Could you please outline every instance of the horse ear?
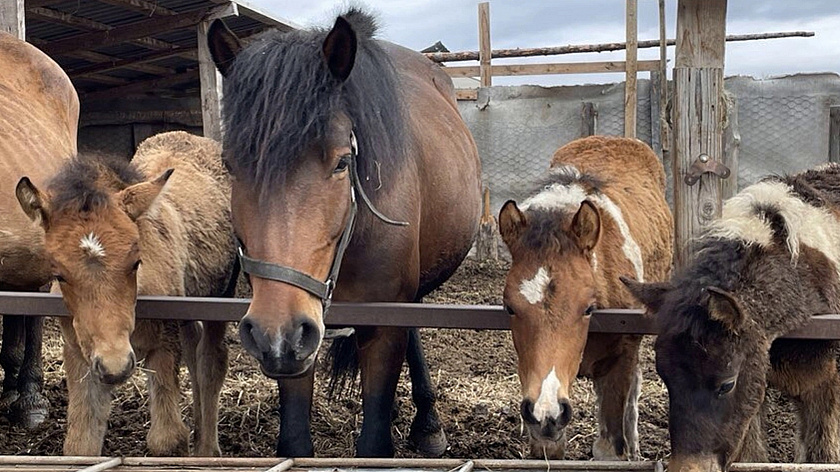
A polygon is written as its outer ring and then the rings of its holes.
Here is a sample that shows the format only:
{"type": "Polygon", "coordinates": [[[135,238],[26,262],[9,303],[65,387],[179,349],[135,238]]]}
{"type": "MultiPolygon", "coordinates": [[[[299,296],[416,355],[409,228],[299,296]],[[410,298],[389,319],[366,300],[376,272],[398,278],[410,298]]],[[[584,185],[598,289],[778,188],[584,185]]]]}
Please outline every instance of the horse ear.
{"type": "Polygon", "coordinates": [[[323,44],[323,49],[324,58],[332,75],[341,82],[344,82],[350,74],[354,66],[357,47],[357,37],[350,23],[339,15],[332,29],[328,34],[323,44]]]}
{"type": "Polygon", "coordinates": [[[208,47],[212,58],[217,68],[222,75],[226,77],[235,58],[238,55],[242,48],[240,40],[226,25],[221,19],[216,19],[212,23],[207,32],[207,37],[208,47]]]}
{"type": "Polygon", "coordinates": [[[580,208],[574,217],[571,226],[571,231],[574,236],[579,247],[585,251],[590,251],[594,249],[600,239],[601,227],[601,220],[600,213],[596,206],[588,200],[583,200],[581,204],[580,208]]]}
{"type": "Polygon", "coordinates": [[[45,229],[47,228],[48,220],[48,204],[46,196],[32,183],[28,177],[22,177],[17,184],[15,193],[18,201],[26,215],[33,221],[40,224],[45,229]]]}
{"type": "Polygon", "coordinates": [[[115,197],[119,203],[132,220],[135,220],[150,209],[156,198],[158,197],[174,170],[175,169],[169,169],[153,180],[132,185],[119,192],[115,197]]]}
{"type": "Polygon", "coordinates": [[[636,299],[647,307],[650,312],[658,312],[662,305],[666,293],[674,288],[670,282],[663,282],[643,283],[621,275],[618,279],[625,285],[628,290],[636,299]]]}
{"type": "Polygon", "coordinates": [[[745,320],[740,304],[732,294],[718,287],[712,286],[705,288],[710,296],[708,310],[709,310],[710,318],[721,323],[725,328],[737,335],[745,320]]]}
{"type": "Polygon", "coordinates": [[[501,208],[498,221],[500,233],[505,244],[510,248],[517,242],[527,224],[527,220],[525,215],[517,206],[516,202],[512,200],[508,200],[501,208]]]}

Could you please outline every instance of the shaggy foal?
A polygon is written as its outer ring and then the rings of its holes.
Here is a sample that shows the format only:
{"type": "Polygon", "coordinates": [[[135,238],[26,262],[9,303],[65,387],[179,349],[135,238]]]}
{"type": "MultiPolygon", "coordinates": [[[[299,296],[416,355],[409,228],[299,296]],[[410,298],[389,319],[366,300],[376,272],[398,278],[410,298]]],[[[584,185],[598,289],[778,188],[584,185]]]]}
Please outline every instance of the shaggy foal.
{"type": "Polygon", "coordinates": [[[131,164],[101,156],[79,156],[70,161],[51,181],[43,193],[24,177],[17,186],[17,197],[25,212],[44,227],[47,252],[56,282],[71,316],[61,320],[69,398],[65,455],[100,455],[114,387],[132,375],[137,359],[144,359],[150,394],[151,426],[146,439],[149,450],[154,455],[186,455],[189,433],[180,415],[178,377],[182,337],[194,393],[196,455],[218,455],[218,398],[227,367],[227,350],[223,339],[225,323],[191,322],[180,325],[175,321],[137,321],[135,330],[135,305],[137,295],[213,296],[229,291],[235,276],[232,227],[229,212],[229,181],[221,161],[219,144],[180,131],[153,136],[140,145],[131,164]]]}

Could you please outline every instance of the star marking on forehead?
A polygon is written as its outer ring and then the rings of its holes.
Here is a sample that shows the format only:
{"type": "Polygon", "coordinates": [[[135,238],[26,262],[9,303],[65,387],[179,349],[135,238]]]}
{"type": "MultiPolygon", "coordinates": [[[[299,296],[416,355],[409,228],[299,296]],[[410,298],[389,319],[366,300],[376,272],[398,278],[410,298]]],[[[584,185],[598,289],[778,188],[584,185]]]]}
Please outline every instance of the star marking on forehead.
{"type": "Polygon", "coordinates": [[[92,232],[81,238],[79,246],[88,257],[96,259],[104,258],[106,254],[105,249],[98,237],[92,232]]]}

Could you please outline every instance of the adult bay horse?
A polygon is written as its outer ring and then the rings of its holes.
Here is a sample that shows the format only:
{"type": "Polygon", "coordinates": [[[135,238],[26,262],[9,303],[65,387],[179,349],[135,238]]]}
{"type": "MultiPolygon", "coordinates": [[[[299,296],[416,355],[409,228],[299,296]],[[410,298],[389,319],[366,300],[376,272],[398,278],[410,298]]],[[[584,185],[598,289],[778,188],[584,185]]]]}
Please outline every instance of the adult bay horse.
{"type": "MultiPolygon", "coordinates": [[[[224,75],[225,157],[233,175],[232,214],[242,253],[243,269],[250,274],[254,298],[239,327],[243,347],[259,361],[263,372],[279,383],[281,423],[277,453],[282,456],[313,455],[309,424],[315,359],[323,339],[326,312],[340,266],[341,274],[334,299],[345,301],[416,301],[445,281],[465,257],[477,230],[480,211],[480,167],[475,144],[458,111],[451,81],[440,68],[416,52],[373,38],[377,28],[371,16],[354,8],[337,18],[332,29],[265,33],[246,47],[218,20],[208,31],[209,46],[218,69],[224,75]]],[[[396,384],[408,349],[417,412],[409,440],[424,454],[441,454],[446,446],[434,407],[434,395],[416,331],[399,328],[356,328],[364,417],[356,453],[361,456],[390,456],[394,452],[390,426],[396,384]]]]}
{"type": "MultiPolygon", "coordinates": [[[[0,218],[0,290],[36,291],[50,280],[50,265],[44,252],[43,231],[20,210],[12,190],[21,176],[29,175],[33,181],[40,183],[57,171],[64,161],[76,153],[76,139],[79,111],[78,97],[68,77],[54,61],[34,47],[4,32],[0,32],[0,148],[0,218]]],[[[33,427],[46,420],[49,404],[41,393],[43,381],[41,347],[43,322],[41,317],[4,316],[3,321],[3,335],[0,362],[4,372],[0,411],[8,413],[13,423],[33,427]]]]}
{"type": "Polygon", "coordinates": [[[138,360],[144,360],[149,384],[151,423],[147,438],[148,450],[155,455],[185,455],[188,451],[189,432],[180,415],[179,369],[182,348],[179,326],[183,332],[183,351],[191,376],[194,400],[196,455],[218,455],[218,400],[227,367],[227,348],[224,342],[225,322],[180,322],[167,320],[135,320],[136,295],[215,296],[232,293],[236,278],[234,242],[229,207],[230,182],[221,160],[220,144],[181,131],[155,135],[140,144],[132,162],[102,155],[78,155],[65,164],[42,192],[27,178],[21,179],[16,192],[23,211],[44,227],[46,252],[55,282],[53,288],[60,292],[71,316],[61,319],[68,393],[67,430],[64,448],[65,455],[100,455],[109,415],[113,388],[131,376],[138,360]]]}
{"type": "Polygon", "coordinates": [[[721,217],[712,223],[700,240],[695,260],[670,282],[643,284],[626,279],[631,291],[656,314],[660,334],[655,345],[657,370],[669,390],[670,471],[726,471],[733,461],[767,462],[767,452],[763,435],[761,411],[767,384],[775,387],[795,401],[799,417],[797,461],[840,463],[840,378],[836,364],[837,343],[833,341],[778,339],[807,323],[813,314],[839,312],[840,300],[840,166],[834,164],[790,176],[771,177],[748,187],[725,203],[721,217]]]}
{"type": "Polygon", "coordinates": [[[572,419],[571,387],[577,374],[592,377],[598,398],[599,434],[592,448],[595,459],[630,459],[639,457],[637,424],[641,377],[638,365],[640,336],[599,334],[588,334],[591,311],[599,307],[630,308],[638,304],[618,278],[629,273],[639,279],[658,281],[667,279],[671,265],[673,221],[665,197],[664,170],[650,147],[635,139],[608,137],[587,137],[562,146],[552,158],[550,176],[537,193],[518,206],[511,200],[502,207],[499,218],[500,232],[514,259],[507,277],[504,295],[505,308],[511,315],[512,336],[518,356],[518,368],[523,396],[521,416],[530,434],[533,456],[563,458],[565,446],[565,428],[572,419]]]}

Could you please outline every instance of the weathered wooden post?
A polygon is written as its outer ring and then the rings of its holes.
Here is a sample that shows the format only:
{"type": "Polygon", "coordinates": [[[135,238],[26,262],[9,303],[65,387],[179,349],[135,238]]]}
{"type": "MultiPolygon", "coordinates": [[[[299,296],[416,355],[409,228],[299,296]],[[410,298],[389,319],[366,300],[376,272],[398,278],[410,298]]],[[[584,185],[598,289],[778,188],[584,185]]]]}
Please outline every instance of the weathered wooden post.
{"type": "Polygon", "coordinates": [[[687,265],[694,255],[695,240],[704,226],[721,212],[721,178],[729,175],[722,163],[723,106],[722,102],[727,0],[679,0],[677,16],[677,41],[675,66],[674,131],[675,135],[673,161],[675,224],[675,264],[678,269],[687,265]]]}
{"type": "Polygon", "coordinates": [[[221,142],[222,138],[221,104],[222,86],[222,78],[217,70],[210,54],[207,39],[207,31],[211,21],[207,20],[198,24],[197,31],[197,48],[199,67],[200,89],[203,132],[203,136],[221,142]]]}
{"type": "Polygon", "coordinates": [[[625,117],[624,128],[624,136],[632,138],[636,137],[637,111],[637,74],[638,70],[637,55],[638,44],[637,35],[638,28],[637,23],[637,0],[626,0],[626,48],[625,71],[625,89],[624,112],[625,117]]]}
{"type": "Polygon", "coordinates": [[[492,53],[490,37],[489,2],[483,2],[478,5],[479,53],[480,73],[480,83],[481,87],[488,87],[492,85],[492,72],[491,59],[492,53]]]}
{"type": "Polygon", "coordinates": [[[478,237],[476,241],[476,258],[481,261],[488,260],[498,260],[499,256],[498,246],[501,237],[499,233],[498,225],[493,215],[490,211],[490,191],[485,186],[483,198],[483,212],[480,221],[480,227],[478,237]]]}
{"type": "Polygon", "coordinates": [[[20,39],[25,41],[25,17],[24,0],[2,0],[0,3],[0,30],[14,35],[20,39]]]}

